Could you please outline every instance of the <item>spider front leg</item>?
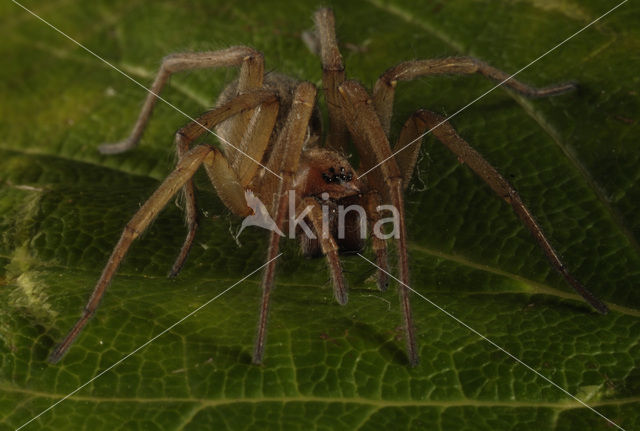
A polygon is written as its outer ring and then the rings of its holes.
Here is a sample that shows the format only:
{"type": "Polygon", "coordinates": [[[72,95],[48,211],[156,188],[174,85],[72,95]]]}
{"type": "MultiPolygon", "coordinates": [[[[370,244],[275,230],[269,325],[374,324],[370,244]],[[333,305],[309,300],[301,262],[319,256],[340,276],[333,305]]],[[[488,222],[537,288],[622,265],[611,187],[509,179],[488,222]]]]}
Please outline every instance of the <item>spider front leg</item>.
{"type": "Polygon", "coordinates": [[[55,363],[64,355],[72,343],[95,312],[106,289],[133,241],[142,234],[160,211],[177,192],[187,180],[191,178],[201,164],[207,160],[212,161],[213,155],[211,146],[199,146],[186,153],[176,168],[136,213],[126,226],[107,263],[98,281],[81,317],[76,323],[65,338],[55,349],[49,357],[50,362],[55,363]]]}
{"type": "MultiPolygon", "coordinates": [[[[292,105],[283,127],[271,151],[271,156],[267,163],[267,167],[272,170],[281,173],[282,177],[278,183],[275,182],[275,176],[271,175],[262,176],[262,182],[260,188],[271,192],[273,197],[273,203],[269,208],[278,229],[283,231],[285,219],[288,213],[288,192],[293,186],[293,179],[298,167],[300,157],[307,133],[309,121],[315,104],[316,87],[307,82],[302,82],[297,87],[294,94],[292,105]]],[[[252,360],[253,364],[262,364],[266,339],[267,323],[271,292],[273,288],[276,264],[276,258],[279,252],[280,235],[273,230],[270,235],[267,257],[268,264],[265,268],[261,285],[262,295],[258,325],[252,360]]]]}
{"type": "MultiPolygon", "coordinates": [[[[106,289],[133,241],[145,230],[159,212],[167,203],[192,177],[200,165],[204,163],[211,178],[225,204],[237,214],[247,215],[248,210],[244,201],[243,190],[237,181],[223,154],[217,149],[207,146],[199,146],[182,155],[175,169],[138,211],[127,225],[99,279],[81,317],[63,340],[52,353],[49,360],[56,363],[64,354],[95,312],[106,289]]],[[[268,105],[278,102],[272,91],[258,90],[240,96],[202,115],[197,123],[191,123],[181,130],[182,134],[187,137],[197,135],[203,126],[209,128],[246,110],[264,104],[268,105]]]]}
{"type": "Polygon", "coordinates": [[[419,360],[408,291],[409,287],[409,274],[403,189],[403,177],[396,162],[393,158],[387,137],[374,110],[372,102],[366,90],[357,81],[345,81],[339,88],[342,101],[342,110],[348,127],[361,159],[360,170],[366,170],[386,160],[378,169],[370,173],[366,179],[369,186],[386,197],[396,209],[398,214],[397,227],[397,244],[399,279],[400,283],[398,287],[403,313],[403,321],[409,362],[413,366],[417,365],[419,360]]]}
{"type": "MultiPolygon", "coordinates": [[[[513,187],[497,170],[463,139],[459,136],[453,127],[442,116],[426,110],[420,110],[413,114],[404,126],[397,144],[398,149],[403,148],[409,143],[421,136],[427,130],[431,129],[435,137],[457,156],[494,190],[496,194],[510,204],[515,212],[534,237],[546,255],[552,265],[565,279],[580,296],[596,310],[605,315],[609,310],[605,304],[597,298],[569,273],[566,267],[538,224],[513,187]]],[[[396,155],[399,155],[407,151],[404,161],[407,165],[402,167],[412,173],[415,162],[415,156],[410,155],[418,151],[420,143],[416,142],[413,148],[408,148],[396,155]]]]}
{"type": "Polygon", "coordinates": [[[163,59],[161,65],[143,105],[132,131],[128,137],[122,141],[112,144],[104,144],[99,147],[99,151],[104,154],[116,154],[128,151],[134,148],[138,143],[148,122],[162,89],[172,74],[177,72],[196,69],[236,66],[242,66],[239,81],[239,90],[244,91],[262,86],[262,81],[264,66],[262,54],[248,47],[242,46],[236,46],[224,50],[205,52],[171,54],[163,59]]]}

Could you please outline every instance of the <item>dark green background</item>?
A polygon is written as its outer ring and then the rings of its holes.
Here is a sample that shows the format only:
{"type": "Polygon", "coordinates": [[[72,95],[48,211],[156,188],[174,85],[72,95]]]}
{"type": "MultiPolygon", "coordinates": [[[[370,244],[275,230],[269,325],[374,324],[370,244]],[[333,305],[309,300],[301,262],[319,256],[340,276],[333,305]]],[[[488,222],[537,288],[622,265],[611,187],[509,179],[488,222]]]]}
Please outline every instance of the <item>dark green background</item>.
{"type": "MultiPolygon", "coordinates": [[[[430,138],[426,140],[416,178],[407,195],[412,287],[628,430],[640,428],[640,321],[639,121],[640,12],[632,0],[522,73],[519,78],[536,86],[576,79],[580,91],[551,99],[527,100],[499,88],[454,118],[453,125],[512,181],[576,276],[613,308],[607,317],[592,312],[550,267],[544,256],[512,211],[465,167],[430,138]]],[[[182,274],[175,281],[164,278],[185,234],[180,210],[172,203],[130,253],[96,315],[65,358],[57,366],[45,362],[49,351],[76,320],[124,224],[174,166],[173,134],[187,119],[160,103],[138,150],[123,156],[99,156],[97,145],[120,139],[129,132],[145,94],[143,90],[8,0],[0,3],[0,409],[0,430],[13,430],[265,262],[265,232],[253,228],[243,233],[239,248],[230,235],[241,223],[226,211],[202,176],[198,176],[203,226],[182,274]]],[[[159,430],[174,429],[282,429],[611,430],[605,421],[413,294],[412,298],[422,361],[414,370],[406,366],[395,285],[384,295],[375,290],[372,267],[357,256],[343,260],[351,288],[350,303],[342,308],[333,301],[324,261],[302,259],[293,240],[286,243],[280,261],[264,367],[249,365],[259,300],[259,275],[254,276],[23,429],[159,430]]],[[[476,56],[513,73],[617,4],[610,1],[368,1],[336,5],[337,29],[349,75],[371,86],[382,70],[405,59],[466,55],[476,56]]],[[[317,2],[107,1],[24,1],[25,5],[147,86],[166,53],[248,44],[266,53],[267,68],[320,84],[320,65],[300,41],[300,33],[310,27],[317,2]]],[[[494,85],[480,76],[430,78],[399,86],[394,131],[419,106],[450,115],[494,85]]],[[[211,106],[235,70],[187,72],[173,77],[163,96],[194,117],[211,106]]]]}

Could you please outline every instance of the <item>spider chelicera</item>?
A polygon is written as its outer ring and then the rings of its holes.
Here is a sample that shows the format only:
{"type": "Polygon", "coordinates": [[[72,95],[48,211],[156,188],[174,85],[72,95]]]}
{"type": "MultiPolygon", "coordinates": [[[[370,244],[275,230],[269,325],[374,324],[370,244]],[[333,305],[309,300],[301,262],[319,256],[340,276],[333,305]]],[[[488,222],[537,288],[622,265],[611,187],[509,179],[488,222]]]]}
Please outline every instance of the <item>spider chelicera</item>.
{"type": "MultiPolygon", "coordinates": [[[[371,227],[381,219],[377,207],[385,202],[396,208],[399,216],[396,237],[398,284],[408,358],[411,365],[418,364],[418,352],[408,293],[409,271],[403,193],[411,179],[419,152],[423,133],[428,130],[494,190],[497,195],[508,203],[533,235],[552,265],[591,306],[604,314],[608,308],[572,277],[513,187],[438,114],[425,110],[416,111],[405,123],[394,146],[388,143],[395,89],[398,81],[406,81],[429,75],[478,73],[497,81],[504,81],[509,75],[472,57],[454,57],[403,62],[385,71],[377,81],[371,95],[359,82],[345,79],[345,71],[335,35],[333,13],[328,8],[315,12],[315,38],[318,42],[323,72],[322,84],[328,108],[330,127],[325,142],[321,144],[320,118],[316,103],[316,86],[276,73],[264,74],[263,54],[244,45],[217,51],[173,54],[164,59],[131,135],[121,143],[101,145],[102,153],[119,153],[135,148],[149,119],[159,93],[171,74],[191,69],[236,66],[240,68],[239,78],[227,87],[219,98],[217,106],[178,131],[175,136],[179,160],[177,166],[127,224],[79,320],[49,358],[54,362],[60,359],[96,310],[107,287],[132,242],[143,232],[172,197],[182,189],[186,199],[187,237],[169,275],[178,275],[192,245],[198,226],[197,211],[192,176],[203,165],[222,202],[236,215],[246,217],[252,214],[244,196],[247,190],[264,202],[280,232],[288,222],[286,217],[289,191],[294,190],[296,208],[310,208],[306,218],[315,232],[319,232],[323,220],[322,203],[328,202],[335,206],[360,204],[371,227]],[[227,145],[222,145],[222,150],[209,145],[189,146],[212,127],[227,145]],[[352,167],[346,156],[351,142],[359,155],[358,170],[352,167]]],[[[301,238],[303,253],[309,256],[326,255],[335,298],[341,304],[347,303],[347,290],[338,253],[361,251],[364,245],[361,215],[355,213],[345,219],[344,235],[335,235],[335,220],[331,221],[330,234],[317,235],[317,239],[301,238]]],[[[271,231],[262,283],[262,300],[253,355],[253,363],[262,363],[266,336],[270,295],[274,286],[275,258],[278,254],[280,234],[271,231]]],[[[557,95],[574,89],[576,85],[569,83],[541,88],[534,88],[510,78],[504,85],[525,96],[538,97],[557,95]]],[[[387,249],[384,238],[371,234],[377,266],[377,285],[383,291],[388,283],[387,249]]]]}

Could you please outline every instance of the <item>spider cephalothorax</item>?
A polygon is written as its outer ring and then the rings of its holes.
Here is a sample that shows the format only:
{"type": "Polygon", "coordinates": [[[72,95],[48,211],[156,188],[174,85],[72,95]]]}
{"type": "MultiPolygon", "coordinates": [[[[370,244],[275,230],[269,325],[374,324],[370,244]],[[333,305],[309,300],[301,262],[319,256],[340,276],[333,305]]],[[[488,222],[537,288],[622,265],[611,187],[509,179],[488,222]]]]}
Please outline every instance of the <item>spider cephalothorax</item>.
{"type": "Polygon", "coordinates": [[[300,196],[319,196],[323,193],[328,193],[330,199],[336,200],[361,193],[362,185],[347,159],[334,151],[323,148],[308,148],[301,155],[299,167],[294,180],[294,187],[300,196]]]}
{"type": "Polygon", "coordinates": [[[360,251],[364,246],[363,234],[369,233],[377,267],[377,282],[380,289],[386,288],[388,277],[386,236],[380,229],[380,208],[387,206],[397,216],[392,237],[396,240],[398,284],[409,363],[418,363],[418,350],[409,301],[409,272],[403,193],[411,178],[424,134],[429,131],[508,203],[532,233],[552,264],[581,296],[598,311],[606,313],[608,308],[571,276],[513,187],[478,153],[465,142],[445,119],[430,111],[418,110],[406,121],[392,148],[389,136],[396,82],[430,75],[479,73],[527,96],[551,96],[574,89],[574,84],[562,84],[538,89],[508,78],[507,74],[471,57],[454,57],[403,62],[385,71],[378,80],[371,95],[358,81],[345,80],[345,72],[334,31],[334,20],[331,10],[323,9],[315,13],[316,33],[323,70],[323,86],[330,122],[326,144],[321,143],[320,118],[314,85],[275,73],[265,74],[262,54],[252,48],[237,46],[219,51],[173,54],[164,59],[132,133],[124,142],[100,146],[102,153],[118,153],[135,147],[146,125],[159,93],[172,73],[190,69],[235,66],[240,68],[239,78],[223,91],[216,107],[179,130],[175,137],[179,159],[178,166],[128,223],[99,280],[81,318],[51,355],[52,362],[59,360],[95,311],[101,298],[130,245],[147,227],[159,211],[182,188],[186,201],[185,209],[188,234],[169,275],[175,276],[183,265],[199,226],[192,177],[200,166],[204,166],[222,202],[236,215],[257,217],[244,198],[248,195],[262,202],[268,213],[271,231],[262,285],[262,300],[253,357],[255,364],[263,361],[270,296],[274,284],[275,264],[282,232],[294,230],[307,256],[326,255],[335,297],[341,305],[347,302],[347,290],[338,253],[360,251]],[[208,145],[190,146],[193,141],[214,127],[223,144],[222,150],[208,145]],[[310,227],[306,230],[289,217],[291,206],[310,227]],[[356,171],[346,156],[355,149],[359,160],[356,171]]]}
{"type": "MultiPolygon", "coordinates": [[[[344,211],[352,205],[360,205],[362,201],[363,184],[346,158],[334,151],[324,148],[309,148],[302,153],[299,167],[294,180],[294,190],[296,195],[305,198],[313,198],[321,208],[324,221],[321,229],[313,229],[314,238],[298,227],[296,231],[302,252],[306,257],[317,257],[323,254],[321,243],[317,238],[325,232],[334,239],[341,253],[361,251],[364,245],[363,239],[367,229],[362,228],[362,214],[344,211]]],[[[300,201],[296,201],[296,207],[300,207],[300,201]]]]}

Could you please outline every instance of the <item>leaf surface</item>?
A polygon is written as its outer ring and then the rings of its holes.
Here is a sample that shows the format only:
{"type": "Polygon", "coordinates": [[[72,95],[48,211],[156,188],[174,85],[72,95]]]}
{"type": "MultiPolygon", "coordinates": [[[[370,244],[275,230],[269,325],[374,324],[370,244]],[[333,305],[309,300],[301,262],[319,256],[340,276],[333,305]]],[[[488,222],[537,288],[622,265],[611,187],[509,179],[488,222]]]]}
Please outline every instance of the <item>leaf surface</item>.
{"type": "MultiPolygon", "coordinates": [[[[451,119],[457,130],[513,183],[577,278],[612,307],[607,317],[592,312],[550,267],[540,249],[510,209],[464,165],[431,138],[425,139],[418,170],[406,197],[413,288],[626,430],[640,429],[640,305],[639,130],[640,10],[635,2],[629,2],[518,74],[521,80],[540,86],[573,79],[581,85],[576,93],[532,101],[498,88],[451,119]]],[[[125,223],[174,167],[173,133],[188,120],[166,104],[159,104],[139,148],[127,155],[99,156],[97,145],[126,137],[145,97],[144,90],[13,3],[0,4],[0,54],[4,61],[0,76],[0,430],[14,430],[263,264],[266,256],[266,233],[254,228],[244,231],[239,248],[231,236],[241,224],[222,205],[202,175],[197,177],[202,226],[189,260],[177,280],[165,278],[185,235],[180,209],[172,202],[130,252],[93,319],[60,364],[47,364],[46,356],[78,317],[125,223]]],[[[357,256],[343,258],[350,286],[350,303],[339,307],[333,299],[324,261],[302,259],[293,241],[286,241],[280,258],[264,367],[249,365],[260,297],[257,273],[27,425],[24,429],[161,429],[283,429],[610,430],[608,422],[414,294],[412,298],[421,355],[419,367],[406,366],[395,286],[381,294],[373,283],[374,268],[357,256]]],[[[507,72],[514,73],[616,5],[607,1],[439,1],[369,0],[334,5],[338,33],[348,75],[371,87],[381,72],[405,59],[474,55],[507,72]]],[[[301,41],[300,34],[311,27],[315,2],[101,1],[26,1],[22,4],[146,86],[150,84],[162,57],[172,52],[210,50],[246,43],[264,52],[268,69],[320,84],[320,64],[301,41]]],[[[393,124],[394,135],[411,112],[424,107],[449,116],[496,85],[479,76],[445,76],[399,84],[393,124]]],[[[214,105],[216,97],[238,72],[228,69],[174,75],[162,96],[193,117],[214,105]]]]}

